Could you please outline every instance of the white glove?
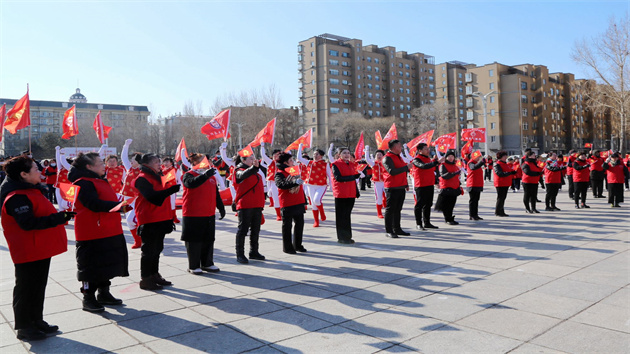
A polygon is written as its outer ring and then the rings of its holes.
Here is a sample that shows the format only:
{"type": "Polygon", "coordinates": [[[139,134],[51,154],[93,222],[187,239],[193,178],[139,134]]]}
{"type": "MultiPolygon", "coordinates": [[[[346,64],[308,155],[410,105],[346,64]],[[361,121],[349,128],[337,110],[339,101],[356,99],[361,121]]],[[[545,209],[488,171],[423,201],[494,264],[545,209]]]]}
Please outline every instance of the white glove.
{"type": "Polygon", "coordinates": [[[61,147],[60,149],[60,146],[56,146],[55,149],[56,151],[60,151],[61,147]]]}
{"type": "Polygon", "coordinates": [[[301,185],[305,182],[303,180],[298,178],[295,182],[296,183],[299,185],[301,185]]]}
{"type": "Polygon", "coordinates": [[[125,141],[125,145],[129,146],[132,142],[134,140],[130,139],[128,139],[125,141]]]}
{"type": "Polygon", "coordinates": [[[265,146],[265,142],[263,140],[262,142],[261,140],[260,145],[264,147],[265,146]]]}
{"type": "Polygon", "coordinates": [[[228,144],[226,143],[228,142],[223,142],[221,145],[221,149],[226,149],[228,144]]]}

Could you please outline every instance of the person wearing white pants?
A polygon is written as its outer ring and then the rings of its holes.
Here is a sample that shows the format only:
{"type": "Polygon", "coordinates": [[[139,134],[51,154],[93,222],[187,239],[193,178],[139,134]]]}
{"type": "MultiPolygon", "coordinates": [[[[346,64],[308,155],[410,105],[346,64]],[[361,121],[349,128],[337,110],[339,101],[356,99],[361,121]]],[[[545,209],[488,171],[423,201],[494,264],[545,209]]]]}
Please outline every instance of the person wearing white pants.
{"type": "Polygon", "coordinates": [[[383,174],[385,170],[382,162],[385,152],[382,150],[376,150],[374,158],[369,153],[369,145],[364,148],[366,162],[372,167],[372,182],[374,183],[375,203],[376,201],[377,217],[379,218],[383,218],[382,210],[385,205],[386,201],[384,197],[384,187],[383,174]]]}
{"type": "Polygon", "coordinates": [[[332,180],[332,172],[329,164],[324,159],[324,151],[320,149],[316,149],[313,154],[313,160],[311,161],[303,158],[302,156],[303,144],[300,144],[298,150],[297,157],[298,161],[306,166],[306,177],[305,181],[306,191],[311,205],[314,218],[314,222],[313,227],[318,227],[320,215],[321,217],[321,221],[326,221],[326,216],[322,202],[323,197],[327,190],[332,180]]]}
{"type": "Polygon", "coordinates": [[[276,220],[280,221],[282,220],[278,189],[275,183],[276,165],[276,159],[282,151],[278,149],[272,151],[272,158],[267,157],[265,150],[265,143],[261,142],[260,148],[261,156],[262,160],[267,167],[267,174],[266,178],[268,191],[268,196],[270,196],[272,205],[275,209],[277,217],[276,220]]]}

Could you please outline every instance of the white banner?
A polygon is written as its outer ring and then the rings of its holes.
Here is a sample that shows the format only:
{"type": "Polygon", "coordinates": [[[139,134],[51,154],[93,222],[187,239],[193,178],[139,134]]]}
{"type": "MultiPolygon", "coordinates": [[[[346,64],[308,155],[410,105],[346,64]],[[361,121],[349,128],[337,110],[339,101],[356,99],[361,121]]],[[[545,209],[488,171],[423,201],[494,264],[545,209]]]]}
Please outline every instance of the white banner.
{"type": "MultiPolygon", "coordinates": [[[[80,153],[99,152],[100,147],[80,147],[76,148],[72,147],[62,148],[60,151],[63,156],[73,158],[77,156],[80,153]]],[[[105,158],[109,155],[116,155],[117,152],[116,147],[107,147],[103,149],[100,155],[101,158],[105,158]]]]}

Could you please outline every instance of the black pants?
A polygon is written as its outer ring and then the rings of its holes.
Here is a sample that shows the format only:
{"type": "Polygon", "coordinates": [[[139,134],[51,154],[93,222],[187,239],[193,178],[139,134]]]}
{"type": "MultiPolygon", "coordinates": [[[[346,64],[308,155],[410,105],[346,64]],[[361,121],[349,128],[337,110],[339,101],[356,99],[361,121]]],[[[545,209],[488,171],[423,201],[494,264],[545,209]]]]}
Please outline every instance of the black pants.
{"type": "Polygon", "coordinates": [[[30,328],[35,321],[43,320],[43,312],[45,293],[48,277],[51,258],[19,264],[15,264],[15,285],[13,293],[13,308],[15,320],[15,330],[30,328]]]}
{"type": "Polygon", "coordinates": [[[159,260],[161,252],[163,251],[165,234],[163,233],[152,231],[154,232],[143,232],[141,236],[142,241],[141,252],[141,277],[144,279],[153,275],[159,273],[159,260]]]}
{"type": "Polygon", "coordinates": [[[609,191],[608,201],[610,204],[617,205],[620,203],[624,202],[623,193],[624,193],[623,188],[623,184],[621,183],[609,183],[608,186],[608,193],[609,191]]]}
{"type": "Polygon", "coordinates": [[[54,204],[57,204],[55,189],[54,185],[52,184],[47,184],[48,189],[47,190],[47,197],[50,202],[54,204]]]}
{"type": "Polygon", "coordinates": [[[365,177],[360,179],[360,190],[366,190],[366,184],[370,189],[371,187],[371,177],[367,175],[365,177]]]}
{"type": "MultiPolygon", "coordinates": [[[[352,240],[352,232],[351,217],[356,198],[335,198],[335,206],[336,228],[337,236],[338,240],[352,240]]],[[[389,200],[388,205],[389,207],[389,200]]]]}
{"type": "Polygon", "coordinates": [[[496,187],[497,194],[497,198],[495,208],[495,215],[501,215],[505,214],[504,206],[505,202],[508,192],[509,187],[505,186],[507,187],[496,187]]]}
{"type": "Polygon", "coordinates": [[[458,196],[454,196],[442,195],[442,207],[441,205],[442,212],[444,216],[445,221],[449,221],[453,220],[453,212],[456,202],[458,196]]]}
{"type": "Polygon", "coordinates": [[[605,182],[601,179],[591,179],[590,181],[593,194],[594,197],[598,197],[603,195],[603,182],[605,182]]]}
{"type": "Polygon", "coordinates": [[[236,238],[236,252],[237,256],[244,256],[245,237],[250,230],[250,253],[258,253],[259,243],[259,237],[262,215],[262,208],[249,208],[247,209],[242,209],[238,210],[239,223],[236,238]]]}
{"type": "Polygon", "coordinates": [[[431,186],[419,187],[415,187],[415,192],[417,201],[414,207],[414,214],[416,222],[416,225],[421,225],[419,226],[430,224],[430,220],[431,208],[433,204],[434,186],[430,185],[431,186]]]}
{"type": "Polygon", "coordinates": [[[484,171],[484,181],[486,180],[491,181],[492,175],[492,168],[486,168],[484,171]]]}
{"type": "Polygon", "coordinates": [[[545,189],[545,187],[546,189],[544,180],[541,176],[539,179],[539,183],[542,189],[545,189]]]}
{"type": "Polygon", "coordinates": [[[95,294],[96,290],[99,289],[109,289],[111,282],[108,280],[104,280],[100,281],[95,281],[85,282],[87,281],[82,282],[82,286],[80,290],[82,294],[95,294]]]}
{"type": "Polygon", "coordinates": [[[394,189],[386,188],[385,193],[387,204],[385,209],[385,213],[384,217],[386,233],[393,233],[401,230],[401,211],[404,203],[406,191],[405,189],[394,189]]]}
{"type": "Polygon", "coordinates": [[[546,208],[550,208],[551,207],[555,208],[556,206],[556,198],[559,190],[561,186],[561,183],[547,183],[546,186],[547,186],[546,191],[545,202],[546,208]]]}
{"type": "Polygon", "coordinates": [[[537,197],[538,189],[538,183],[523,183],[524,194],[523,198],[523,202],[525,206],[526,210],[535,210],[536,208],[537,197]]]}
{"type": "Polygon", "coordinates": [[[292,252],[298,249],[302,246],[304,224],[304,213],[286,213],[283,207],[282,214],[282,228],[283,250],[285,252],[292,252]]]}
{"type": "Polygon", "coordinates": [[[202,267],[209,267],[215,264],[213,262],[213,257],[214,243],[215,239],[213,238],[210,240],[195,242],[185,242],[189,266],[188,268],[193,270],[202,267]]]}
{"type": "Polygon", "coordinates": [[[581,204],[585,204],[586,202],[586,198],[589,182],[576,182],[574,183],[575,187],[574,195],[575,205],[579,205],[581,199],[581,204]]]}
{"type": "Polygon", "coordinates": [[[574,199],[574,194],[575,188],[572,175],[567,175],[568,185],[568,191],[570,199],[574,199]]]}
{"type": "Polygon", "coordinates": [[[512,180],[512,184],[511,189],[514,190],[520,190],[521,184],[521,178],[515,178],[512,180]]]}
{"type": "Polygon", "coordinates": [[[478,217],[478,205],[480,197],[481,191],[479,190],[471,189],[469,192],[470,199],[469,200],[469,216],[472,217],[478,217]]]}

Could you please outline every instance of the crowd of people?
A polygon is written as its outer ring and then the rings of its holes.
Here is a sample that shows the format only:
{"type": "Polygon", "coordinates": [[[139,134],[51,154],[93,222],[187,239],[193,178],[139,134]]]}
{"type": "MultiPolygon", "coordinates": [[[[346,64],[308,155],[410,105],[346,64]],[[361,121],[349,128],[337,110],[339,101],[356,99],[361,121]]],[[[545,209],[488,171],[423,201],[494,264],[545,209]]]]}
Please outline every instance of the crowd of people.
{"type": "Polygon", "coordinates": [[[602,198],[605,182],[611,207],[619,207],[628,186],[630,161],[613,151],[604,158],[599,151],[570,151],[567,157],[552,151],[539,155],[528,149],[521,158],[499,150],[494,159],[476,152],[457,158],[455,150],[432,153],[429,145],[421,143],[414,147],[416,156],[410,156],[408,147],[397,140],[388,141],[388,151],[378,150],[372,155],[367,145],[359,159],[346,147],[313,150],[313,158],[307,156],[300,145],[296,155],[276,149],[269,158],[262,142],[260,159],[250,154],[228,157],[224,143],[214,156],[180,150],[181,159],[163,158],[151,153],[128,153],[132,140],[127,140],[119,157],[115,155],[103,157],[98,153],[82,153],[72,159],[64,156],[58,147],[54,159],[38,162],[27,153],[4,161],[0,194],[3,230],[15,268],[13,307],[18,339],[39,340],[59,329],[43,320],[43,306],[51,257],[67,251],[66,225],[73,220],[76,243],[77,275],[83,297],[83,310],[96,313],[123,303],[110,293],[111,279],[128,276],[128,251],[122,225],[124,219],[133,237],[132,249],[141,248],[139,288],[154,292],[172,284],[158,272],[165,236],[175,230],[176,224],[181,223],[182,235],[188,258],[188,272],[195,275],[221,271],[213,262],[217,210],[221,221],[226,215],[226,203],[238,217],[235,244],[236,262],[245,264],[252,260],[265,261],[259,250],[260,229],[265,222],[263,210],[267,203],[276,210],[276,220],[282,222],[282,250],[289,255],[307,251],[303,244],[306,212],[311,206],[314,227],[327,220],[322,199],[330,187],[334,198],[335,228],[338,244],[353,244],[352,211],[361,190],[373,187],[377,218],[383,218],[386,238],[411,235],[401,226],[401,216],[408,190],[413,190],[415,225],[417,230],[438,229],[430,220],[437,190],[434,211],[441,211],[446,224],[458,225],[453,212],[459,196],[469,193],[469,220],[480,221],[478,204],[487,179],[493,182],[497,194],[494,214],[506,218],[505,201],[511,189],[515,194],[522,185],[524,210],[528,213],[540,213],[537,207],[539,189],[545,189],[545,211],[560,211],[555,201],[563,185],[568,185],[568,194],[577,209],[588,208],[586,197],[590,185],[594,198],[602,198]],[[60,190],[63,183],[79,187],[76,198],[71,200],[60,190]],[[175,213],[179,204],[182,210],[181,222],[175,213]],[[244,246],[248,235],[250,244],[248,256],[244,246]],[[181,200],[176,195],[183,189],[181,200]]]}

